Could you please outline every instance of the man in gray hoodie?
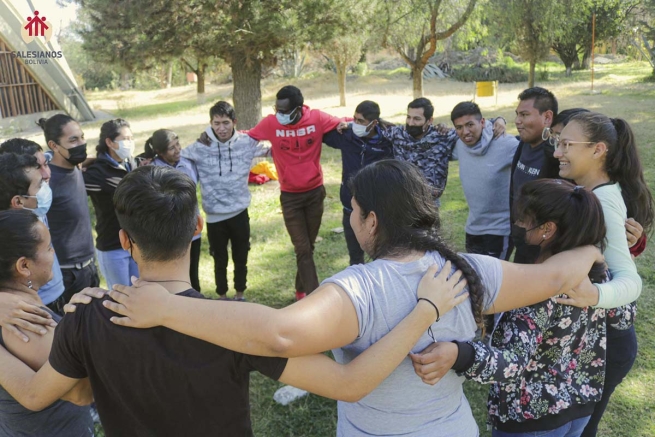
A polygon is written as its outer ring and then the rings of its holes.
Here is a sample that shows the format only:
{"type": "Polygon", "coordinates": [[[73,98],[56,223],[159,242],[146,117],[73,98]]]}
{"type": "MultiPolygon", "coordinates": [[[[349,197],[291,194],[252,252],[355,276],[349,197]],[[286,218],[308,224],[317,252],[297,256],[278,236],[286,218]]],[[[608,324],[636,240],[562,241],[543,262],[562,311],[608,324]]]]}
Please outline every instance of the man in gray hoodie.
{"type": "Polygon", "coordinates": [[[456,105],[450,115],[458,137],[451,159],[458,159],[460,163],[460,177],[469,209],[469,213],[466,224],[466,252],[487,255],[504,260],[508,260],[512,248],[510,236],[510,207],[507,195],[509,191],[511,163],[519,142],[514,136],[504,135],[494,138],[492,125],[483,118],[478,105],[472,102],[463,102],[456,105]]]}
{"type": "Polygon", "coordinates": [[[181,151],[181,156],[194,161],[198,170],[202,199],[202,205],[206,215],[207,232],[211,255],[214,259],[216,291],[220,299],[225,300],[228,289],[227,273],[228,257],[228,242],[231,242],[232,258],[234,265],[234,288],[236,292],[235,299],[243,301],[247,278],[247,262],[250,245],[250,228],[248,210],[251,199],[251,194],[248,187],[248,178],[253,158],[267,155],[271,150],[245,133],[236,131],[236,115],[233,107],[228,102],[218,101],[210,110],[210,125],[205,131],[209,146],[197,141],[181,151]]]}

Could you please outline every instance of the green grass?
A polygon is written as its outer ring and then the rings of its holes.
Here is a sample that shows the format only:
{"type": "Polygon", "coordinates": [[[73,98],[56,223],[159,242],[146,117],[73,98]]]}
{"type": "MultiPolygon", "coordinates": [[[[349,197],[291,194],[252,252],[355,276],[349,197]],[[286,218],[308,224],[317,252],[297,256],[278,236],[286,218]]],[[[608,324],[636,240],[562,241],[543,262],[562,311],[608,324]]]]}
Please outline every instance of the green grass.
{"type": "MultiPolygon", "coordinates": [[[[655,135],[652,131],[652,116],[655,112],[655,91],[650,84],[643,83],[643,78],[651,72],[646,63],[605,65],[596,75],[602,94],[591,95],[588,91],[588,72],[575,72],[573,78],[565,78],[556,71],[552,71],[548,82],[537,82],[554,90],[560,101],[560,108],[582,106],[626,118],[634,128],[649,185],[655,190],[655,135]]],[[[640,346],[639,356],[632,371],[616,391],[600,426],[599,436],[654,436],[655,430],[655,335],[651,330],[655,323],[655,243],[650,243],[645,253],[636,260],[645,285],[640,301],[636,325],[640,346]]],[[[252,237],[252,247],[249,257],[249,271],[247,297],[251,301],[279,308],[292,303],[294,294],[295,259],[292,246],[284,227],[279,202],[279,187],[274,183],[251,187],[253,198],[250,210],[252,237]]],[[[255,436],[335,436],[336,422],[336,402],[311,395],[285,407],[276,404],[272,399],[273,392],[282,385],[253,373],[250,392],[255,436]]],[[[347,267],[348,257],[343,234],[332,233],[332,229],[341,226],[341,207],[338,194],[341,168],[339,152],[324,146],[322,158],[327,194],[324,217],[319,235],[322,240],[316,244],[315,257],[319,278],[324,279],[347,267]]],[[[460,182],[457,163],[451,163],[447,189],[442,199],[442,219],[445,236],[461,251],[464,246],[464,225],[468,211],[460,182]]],[[[195,110],[204,114],[208,105],[190,102],[179,102],[129,109],[121,113],[132,122],[144,122],[165,112],[171,115],[195,110]]],[[[465,391],[484,437],[490,435],[486,430],[486,388],[470,382],[465,384],[465,391]]],[[[213,267],[204,236],[200,269],[202,290],[207,296],[214,297],[213,267]]],[[[359,79],[363,85],[352,100],[374,99],[384,85],[379,82],[381,74],[375,78],[359,79]],[[375,80],[375,89],[365,90],[366,80],[375,80]]],[[[206,126],[201,123],[176,128],[185,145],[206,126]]],[[[512,121],[515,107],[514,103],[492,109],[494,115],[503,115],[509,122],[508,130],[515,133],[512,121]]],[[[453,82],[445,81],[429,90],[432,94],[448,96],[452,91],[453,82]]],[[[390,88],[401,88],[408,79],[390,74],[386,79],[390,88]]],[[[402,112],[411,95],[398,95],[398,112],[402,112]]],[[[324,96],[323,91],[318,89],[305,94],[311,106],[312,92],[324,96]]],[[[435,120],[450,123],[446,116],[442,116],[435,120]]],[[[512,102],[518,92],[512,87],[512,102]]],[[[269,89],[278,85],[268,83],[269,89]]]]}

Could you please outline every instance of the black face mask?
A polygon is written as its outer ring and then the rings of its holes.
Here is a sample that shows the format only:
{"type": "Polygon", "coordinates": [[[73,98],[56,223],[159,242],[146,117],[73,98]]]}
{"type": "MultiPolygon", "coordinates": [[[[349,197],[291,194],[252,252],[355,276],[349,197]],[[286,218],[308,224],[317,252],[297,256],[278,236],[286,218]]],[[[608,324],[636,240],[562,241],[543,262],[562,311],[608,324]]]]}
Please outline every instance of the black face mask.
{"type": "Polygon", "coordinates": [[[406,123],[406,128],[405,128],[408,134],[413,137],[416,138],[423,134],[424,132],[424,126],[411,126],[407,124],[406,123]]]}
{"type": "Polygon", "coordinates": [[[511,229],[511,237],[516,248],[517,252],[521,252],[523,258],[514,261],[518,263],[529,264],[534,264],[537,260],[541,251],[541,244],[544,240],[537,245],[527,243],[526,238],[528,232],[537,228],[542,225],[538,225],[530,229],[526,229],[513,223],[511,229]]]}
{"type": "Polygon", "coordinates": [[[87,145],[83,143],[83,145],[76,146],[68,149],[69,154],[68,158],[64,157],[69,163],[73,165],[77,165],[83,162],[87,159],[87,153],[86,149],[87,145]]]}

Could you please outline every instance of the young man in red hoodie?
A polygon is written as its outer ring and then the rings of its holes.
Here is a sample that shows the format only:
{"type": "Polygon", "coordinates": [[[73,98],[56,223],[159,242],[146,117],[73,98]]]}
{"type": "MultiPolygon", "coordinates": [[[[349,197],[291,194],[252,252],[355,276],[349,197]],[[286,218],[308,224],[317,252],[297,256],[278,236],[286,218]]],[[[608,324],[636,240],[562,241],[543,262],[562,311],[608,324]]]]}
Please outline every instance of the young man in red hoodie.
{"type": "Polygon", "coordinates": [[[341,120],[318,110],[313,110],[304,105],[304,99],[300,90],[294,86],[285,86],[276,93],[275,115],[269,115],[248,132],[249,136],[257,140],[269,140],[272,144],[271,153],[278,172],[281,192],[280,200],[285,224],[293,245],[297,260],[296,289],[296,300],[301,299],[318,287],[319,283],[313,258],[314,245],[320,226],[324,207],[323,202],[326,195],[320,161],[322,138],[324,134],[336,128],[341,120]]]}

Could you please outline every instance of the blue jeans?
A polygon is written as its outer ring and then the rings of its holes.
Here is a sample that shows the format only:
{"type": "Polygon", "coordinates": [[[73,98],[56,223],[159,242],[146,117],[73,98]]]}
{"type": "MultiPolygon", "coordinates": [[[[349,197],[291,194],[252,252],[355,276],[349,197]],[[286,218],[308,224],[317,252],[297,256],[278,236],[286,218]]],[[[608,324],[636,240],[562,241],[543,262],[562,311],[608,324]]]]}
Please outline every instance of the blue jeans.
{"type": "Polygon", "coordinates": [[[494,429],[492,432],[492,437],[579,437],[582,433],[591,416],[586,416],[567,423],[560,427],[552,430],[523,432],[519,433],[512,433],[501,431],[494,429]]]}
{"type": "Polygon", "coordinates": [[[105,279],[107,284],[107,288],[111,290],[114,284],[131,285],[130,277],[133,276],[139,277],[139,274],[137,265],[128,252],[122,249],[106,251],[96,250],[99,265],[101,273],[105,279]]]}

